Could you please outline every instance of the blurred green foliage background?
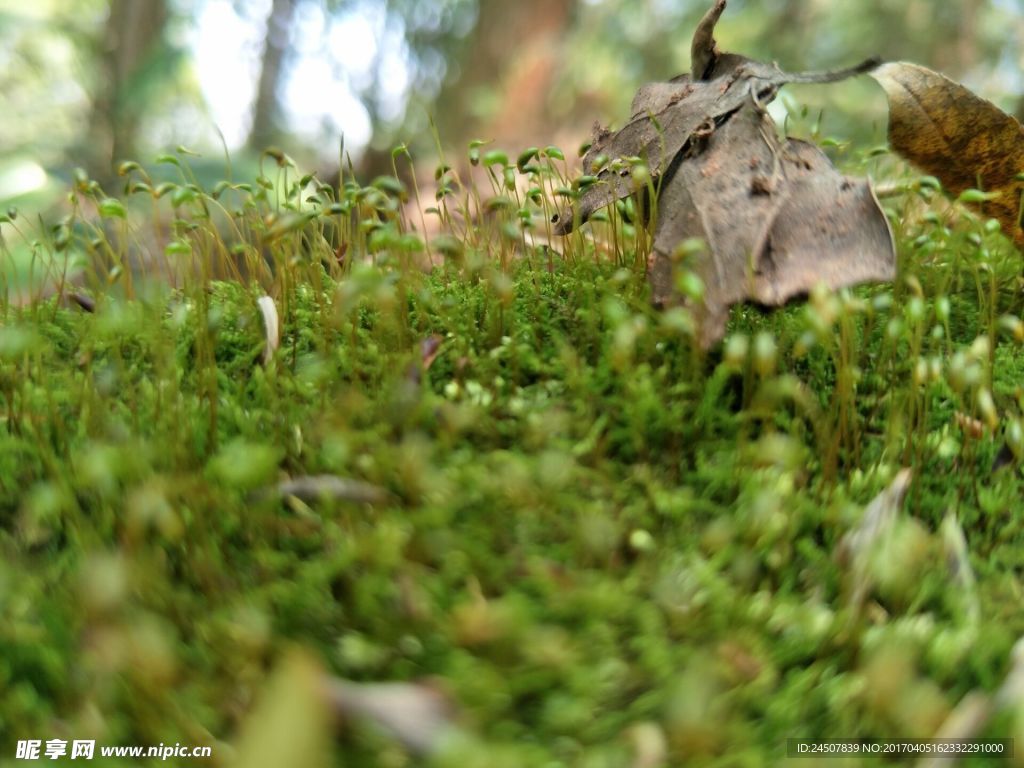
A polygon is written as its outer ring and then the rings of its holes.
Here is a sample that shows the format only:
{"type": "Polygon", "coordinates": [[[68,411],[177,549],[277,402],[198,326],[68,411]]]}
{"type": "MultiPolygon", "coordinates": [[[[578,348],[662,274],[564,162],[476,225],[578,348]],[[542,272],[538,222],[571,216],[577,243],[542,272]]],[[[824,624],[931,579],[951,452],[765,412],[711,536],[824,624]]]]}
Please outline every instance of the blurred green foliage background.
{"type": "MultiPolygon", "coordinates": [[[[223,175],[222,145],[237,164],[273,143],[325,172],[338,165],[340,137],[357,167],[372,173],[388,169],[390,147],[401,141],[436,156],[432,116],[442,143],[457,147],[472,138],[491,138],[513,150],[533,144],[571,143],[585,138],[593,121],[620,121],[636,88],[645,81],[670,77],[687,69],[691,29],[708,4],[699,0],[619,2],[605,0],[309,0],[0,0],[0,202],[37,208],[53,200],[73,168],[82,166],[96,179],[111,178],[115,164],[127,158],[149,161],[157,151],[183,144],[213,158],[217,174],[223,175]]],[[[773,60],[790,70],[839,66],[873,55],[912,60],[947,73],[1012,111],[1024,109],[1024,0],[866,0],[855,3],[820,0],[733,0],[718,32],[722,47],[773,60]]],[[[853,82],[836,88],[792,90],[781,106],[800,104],[813,116],[825,111],[821,131],[864,140],[881,139],[885,99],[871,82],[853,82]]]]}

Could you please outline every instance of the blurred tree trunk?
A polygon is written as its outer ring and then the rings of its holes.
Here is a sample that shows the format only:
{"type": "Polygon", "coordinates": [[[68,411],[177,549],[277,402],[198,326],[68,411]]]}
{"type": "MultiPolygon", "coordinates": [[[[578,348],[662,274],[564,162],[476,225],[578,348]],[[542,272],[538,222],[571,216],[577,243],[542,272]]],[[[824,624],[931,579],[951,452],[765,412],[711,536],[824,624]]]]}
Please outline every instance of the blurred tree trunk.
{"type": "Polygon", "coordinates": [[[280,105],[279,94],[284,68],[290,45],[291,30],[295,14],[296,0],[274,0],[268,19],[260,73],[250,132],[247,141],[247,146],[254,151],[261,152],[276,141],[280,117],[280,105]]]}
{"type": "Polygon", "coordinates": [[[810,42],[807,38],[807,29],[812,28],[815,9],[804,0],[784,0],[780,7],[773,9],[770,21],[766,28],[765,37],[787,54],[785,62],[778,62],[785,68],[792,70],[807,68],[807,49],[810,42]],[[788,55],[790,51],[796,54],[796,59],[788,55]]]}
{"type": "Polygon", "coordinates": [[[963,0],[960,6],[961,16],[961,26],[956,45],[956,59],[957,75],[962,76],[970,71],[977,63],[979,56],[979,30],[978,25],[979,17],[983,9],[983,0],[963,0]]]}
{"type": "Polygon", "coordinates": [[[515,2],[481,0],[476,28],[469,39],[468,48],[459,60],[459,76],[445,86],[436,104],[441,141],[462,148],[472,137],[491,138],[512,148],[528,143],[544,143],[542,134],[554,128],[548,104],[561,59],[560,44],[570,25],[577,0],[519,0],[515,2]]]}
{"type": "Polygon", "coordinates": [[[111,0],[99,54],[100,70],[99,87],[93,98],[88,133],[87,156],[91,174],[103,183],[114,178],[114,164],[134,156],[136,136],[140,119],[146,108],[146,101],[133,91],[143,76],[146,66],[161,48],[168,15],[166,0],[111,0]]]}

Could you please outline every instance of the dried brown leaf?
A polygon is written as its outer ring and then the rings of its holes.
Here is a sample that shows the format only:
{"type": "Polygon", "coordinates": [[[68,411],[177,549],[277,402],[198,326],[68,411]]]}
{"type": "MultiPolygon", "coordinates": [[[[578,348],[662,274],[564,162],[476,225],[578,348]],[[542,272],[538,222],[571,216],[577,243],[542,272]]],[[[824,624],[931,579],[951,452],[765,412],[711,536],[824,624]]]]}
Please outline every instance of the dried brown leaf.
{"type": "Polygon", "coordinates": [[[715,78],[694,83],[688,75],[682,75],[668,82],[648,84],[640,88],[633,100],[630,119],[623,128],[613,133],[597,127],[591,146],[583,158],[583,171],[597,180],[582,193],[572,212],[557,214],[553,220],[555,234],[567,234],[578,224],[586,221],[593,212],[615,201],[637,192],[640,187],[634,180],[628,162],[615,169],[613,161],[640,158],[646,163],[651,177],[658,178],[692,140],[708,136],[732,114],[754,97],[761,103],[770,102],[787,76],[775,66],[725,54],[714,67],[715,78]]]}
{"type": "Polygon", "coordinates": [[[689,265],[703,280],[705,287],[704,306],[700,308],[702,339],[706,342],[722,334],[730,305],[746,298],[752,285],[754,267],[752,255],[779,203],[775,196],[753,191],[754,179],[777,180],[775,161],[779,149],[770,120],[751,107],[736,115],[711,136],[704,151],[690,161],[683,161],[665,183],[658,204],[658,225],[649,271],[652,288],[652,300],[659,305],[667,305],[676,300],[671,258],[678,244],[692,238],[702,239],[709,247],[697,262],[689,265]]]}
{"type": "Polygon", "coordinates": [[[868,182],[842,177],[817,147],[794,140],[782,144],[764,107],[785,83],[830,83],[876,67],[872,60],[845,70],[816,73],[786,73],[774,65],[719,51],[713,32],[726,4],[717,0],[696,28],[691,51],[695,74],[643,86],[634,97],[631,119],[615,134],[598,126],[582,166],[591,179],[571,210],[554,217],[556,234],[566,234],[598,209],[641,190],[653,179],[658,213],[649,273],[654,303],[663,305],[677,301],[671,260],[679,244],[698,237],[708,244],[708,253],[690,265],[702,279],[706,288],[700,314],[700,343],[706,348],[722,338],[730,305],[747,299],[777,306],[821,283],[836,288],[871,280],[891,279],[895,271],[895,249],[890,227],[868,182]],[[637,158],[646,165],[647,173],[633,176],[637,158]]]}
{"type": "Polygon", "coordinates": [[[785,145],[782,158],[784,187],[788,192],[772,221],[766,237],[755,247],[756,281],[750,297],[763,304],[777,306],[819,284],[835,289],[864,282],[890,280],[895,276],[895,249],[891,228],[867,180],[840,175],[823,152],[813,144],[791,139],[785,145]]]}
{"type": "Polygon", "coordinates": [[[906,61],[883,64],[871,73],[886,91],[890,106],[889,137],[893,149],[916,166],[939,179],[947,190],[955,195],[972,188],[998,194],[995,198],[981,204],[983,213],[999,220],[1005,233],[1024,249],[1024,223],[1021,219],[1023,182],[1016,177],[1024,171],[1024,125],[958,83],[924,67],[906,61]]]}
{"type": "Polygon", "coordinates": [[[725,0],[716,0],[695,31],[691,48],[695,73],[680,75],[667,82],[648,84],[640,88],[632,103],[631,116],[625,126],[615,133],[596,125],[591,145],[583,159],[583,171],[597,180],[580,195],[572,210],[560,212],[553,217],[555,234],[566,235],[598,209],[637,192],[640,187],[634,180],[627,162],[614,168],[614,161],[639,158],[646,163],[651,177],[656,179],[666,172],[674,160],[695,141],[703,140],[747,103],[766,104],[774,99],[779,89],[787,83],[829,83],[869,71],[877,66],[878,60],[870,59],[849,68],[826,72],[787,73],[773,63],[760,62],[734,53],[720,52],[714,39],[714,28],[726,5],[725,0]]]}
{"type": "Polygon", "coordinates": [[[705,284],[704,306],[697,308],[701,344],[707,348],[723,336],[730,305],[749,299],[776,307],[822,283],[833,289],[865,281],[891,279],[895,271],[895,251],[890,227],[867,181],[842,177],[817,147],[794,139],[781,144],[770,118],[752,105],[742,108],[711,136],[701,154],[681,162],[666,182],[658,203],[658,227],[649,269],[653,301],[661,306],[675,302],[671,256],[678,244],[692,238],[701,238],[709,249],[689,265],[705,284]]]}

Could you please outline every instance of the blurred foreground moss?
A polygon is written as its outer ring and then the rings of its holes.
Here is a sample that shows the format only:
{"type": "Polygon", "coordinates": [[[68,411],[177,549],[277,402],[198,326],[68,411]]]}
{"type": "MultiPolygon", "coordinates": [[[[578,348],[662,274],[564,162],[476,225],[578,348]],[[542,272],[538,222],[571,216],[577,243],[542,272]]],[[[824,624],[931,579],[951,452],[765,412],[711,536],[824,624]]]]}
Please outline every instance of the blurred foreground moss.
{"type": "MultiPolygon", "coordinates": [[[[1016,463],[1024,353],[1014,332],[1016,267],[992,233],[926,223],[901,237],[903,272],[897,284],[828,294],[768,316],[746,307],[733,310],[731,338],[707,358],[696,350],[687,313],[651,311],[640,258],[531,252],[502,266],[469,253],[425,274],[402,257],[348,265],[341,275],[317,266],[275,273],[273,297],[282,322],[281,344],[267,365],[257,284],[213,282],[101,297],[92,313],[47,302],[3,307],[0,364],[0,765],[11,761],[18,738],[87,738],[104,744],[211,744],[214,765],[281,764],[273,751],[293,734],[304,765],[580,766],[763,765],[784,760],[787,738],[914,738],[934,735],[968,693],[998,691],[1010,668],[1010,648],[1024,632],[1021,478],[1016,463]],[[452,705],[456,737],[422,757],[385,729],[349,717],[328,742],[308,711],[321,674],[358,683],[430,681],[452,705]],[[913,468],[912,487],[887,536],[864,562],[870,589],[861,603],[836,548],[903,465],[913,468]],[[967,554],[952,559],[945,524],[961,527],[967,554]],[[1011,459],[991,469],[1005,442],[1011,459]]],[[[1024,735],[1016,703],[993,716],[982,736],[1024,735]]]]}

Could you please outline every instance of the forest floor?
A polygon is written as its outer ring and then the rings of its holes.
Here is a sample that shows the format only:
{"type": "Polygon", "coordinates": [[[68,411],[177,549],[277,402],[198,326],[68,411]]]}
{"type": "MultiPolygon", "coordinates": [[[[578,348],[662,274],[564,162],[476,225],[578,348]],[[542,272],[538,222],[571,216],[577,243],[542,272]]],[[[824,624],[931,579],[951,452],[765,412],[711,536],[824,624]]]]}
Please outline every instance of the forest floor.
{"type": "MultiPolygon", "coordinates": [[[[925,738],[1002,689],[975,734],[989,738],[1024,737],[1022,694],[1006,681],[1024,624],[1024,480],[1024,322],[1020,255],[984,220],[942,201],[927,184],[885,201],[900,245],[898,278],[892,283],[812,296],[776,312],[734,307],[725,342],[707,354],[697,347],[687,311],[651,309],[645,275],[645,234],[616,213],[550,247],[529,244],[522,223],[548,221],[562,181],[492,154],[494,189],[466,191],[466,208],[488,212],[477,226],[440,211],[446,233],[429,245],[444,265],[423,272],[424,245],[401,211],[406,190],[394,180],[315,191],[311,204],[283,166],[261,183],[204,190],[183,179],[173,188],[135,187],[132,200],[108,198],[82,181],[76,195],[93,201],[101,221],[76,214],[38,236],[41,250],[116,264],[78,292],[84,308],[52,299],[0,310],[0,765],[12,764],[18,739],[95,739],[97,744],[212,745],[213,758],[176,764],[263,765],[617,766],[760,765],[783,761],[788,739],[925,738]],[[291,700],[321,696],[274,674],[296,652],[329,678],[358,682],[426,681],[452,704],[451,738],[411,739],[418,715],[362,719],[330,732],[291,700]],[[161,238],[163,258],[195,258],[200,266],[177,287],[141,280],[131,249],[161,238]],[[861,551],[850,537],[878,495],[888,528],[861,551]],[[249,259],[246,281],[213,281],[203,263],[249,259]],[[904,502],[886,507],[884,494],[905,467],[913,472],[904,502]],[[267,330],[259,298],[269,295],[281,323],[280,346],[267,330]],[[173,208],[173,222],[131,202],[138,197],[173,208]],[[539,176],[533,197],[503,180],[539,176]]],[[[877,765],[913,763],[902,756],[874,760],[877,765]]]]}

